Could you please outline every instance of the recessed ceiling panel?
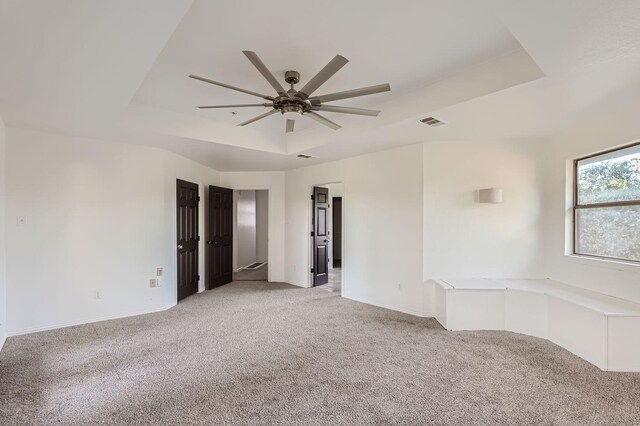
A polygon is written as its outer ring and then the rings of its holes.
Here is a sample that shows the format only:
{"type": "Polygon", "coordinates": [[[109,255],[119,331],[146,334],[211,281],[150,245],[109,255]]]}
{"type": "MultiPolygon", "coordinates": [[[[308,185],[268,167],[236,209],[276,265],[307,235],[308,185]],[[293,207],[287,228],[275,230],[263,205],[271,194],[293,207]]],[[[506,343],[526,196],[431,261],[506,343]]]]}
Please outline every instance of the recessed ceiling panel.
{"type": "MultiPolygon", "coordinates": [[[[274,89],[241,51],[254,51],[285,88],[284,73],[290,69],[300,72],[299,90],[338,53],[350,61],[313,94],[319,95],[390,82],[391,92],[331,102],[335,105],[377,109],[394,99],[398,99],[474,65],[521,49],[520,45],[503,25],[474,2],[454,0],[445,2],[428,0],[321,2],[260,1],[222,2],[196,0],[168,43],[135,96],[135,104],[192,115],[216,122],[236,125],[267,111],[264,107],[198,110],[196,105],[262,103],[260,98],[187,78],[190,73],[256,92],[275,95],[274,89]]],[[[286,117],[275,114],[247,126],[246,132],[239,132],[238,140],[243,140],[242,134],[256,131],[276,145],[287,142],[288,152],[295,152],[295,141],[306,138],[306,131],[312,131],[315,139],[334,140],[342,130],[334,131],[304,116],[295,122],[295,132],[286,134],[286,117]]],[[[375,128],[381,118],[322,112],[327,118],[345,127],[363,130],[375,128]]],[[[226,134],[225,140],[213,135],[208,141],[233,145],[238,141],[226,134]]]]}

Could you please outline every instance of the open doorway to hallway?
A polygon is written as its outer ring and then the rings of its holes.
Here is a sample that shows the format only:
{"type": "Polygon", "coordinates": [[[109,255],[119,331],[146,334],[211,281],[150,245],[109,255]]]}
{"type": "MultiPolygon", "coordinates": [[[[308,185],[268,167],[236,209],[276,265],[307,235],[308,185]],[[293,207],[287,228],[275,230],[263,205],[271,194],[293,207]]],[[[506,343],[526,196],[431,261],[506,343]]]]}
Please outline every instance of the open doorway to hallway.
{"type": "Polygon", "coordinates": [[[337,293],[342,293],[343,249],[343,231],[344,227],[343,220],[343,187],[342,182],[314,186],[311,204],[311,254],[310,263],[312,269],[311,276],[311,286],[318,287],[337,293]]]}
{"type": "Polygon", "coordinates": [[[234,238],[233,251],[233,281],[268,281],[268,242],[269,200],[268,190],[234,190],[233,213],[234,238]]]}

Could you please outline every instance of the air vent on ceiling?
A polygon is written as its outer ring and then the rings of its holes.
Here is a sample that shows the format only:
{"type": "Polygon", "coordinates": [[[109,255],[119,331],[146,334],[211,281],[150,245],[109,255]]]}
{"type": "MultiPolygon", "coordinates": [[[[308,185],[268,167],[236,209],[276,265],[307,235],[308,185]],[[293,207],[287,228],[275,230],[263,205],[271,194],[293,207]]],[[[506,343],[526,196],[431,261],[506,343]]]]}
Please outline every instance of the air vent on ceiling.
{"type": "Polygon", "coordinates": [[[297,157],[307,159],[312,158],[316,158],[318,157],[310,156],[312,155],[302,154],[298,154],[297,157]]]}
{"type": "Polygon", "coordinates": [[[425,124],[435,127],[440,126],[445,124],[445,123],[433,117],[428,117],[421,120],[420,121],[425,124]]]}

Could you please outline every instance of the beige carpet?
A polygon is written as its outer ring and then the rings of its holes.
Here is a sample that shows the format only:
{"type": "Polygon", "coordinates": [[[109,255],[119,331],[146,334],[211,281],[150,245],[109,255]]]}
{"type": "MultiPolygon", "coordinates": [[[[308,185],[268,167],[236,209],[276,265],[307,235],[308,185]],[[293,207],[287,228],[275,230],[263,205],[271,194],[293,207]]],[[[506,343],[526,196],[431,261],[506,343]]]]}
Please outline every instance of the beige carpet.
{"type": "Polygon", "coordinates": [[[606,373],[547,341],[505,332],[446,332],[432,319],[423,319],[347,300],[332,292],[259,282],[238,282],[193,296],[166,312],[10,338],[0,356],[0,425],[56,424],[71,425],[283,424],[300,425],[400,424],[405,425],[636,425],[640,423],[640,374],[606,373]]]}

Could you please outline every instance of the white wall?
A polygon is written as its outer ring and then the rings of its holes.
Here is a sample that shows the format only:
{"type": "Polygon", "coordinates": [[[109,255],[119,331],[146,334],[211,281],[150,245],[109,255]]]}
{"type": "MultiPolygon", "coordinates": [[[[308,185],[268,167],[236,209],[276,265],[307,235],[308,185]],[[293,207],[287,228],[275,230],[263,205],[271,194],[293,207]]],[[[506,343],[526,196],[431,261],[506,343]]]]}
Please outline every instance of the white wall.
{"type": "Polygon", "coordinates": [[[256,262],[268,262],[268,227],[269,195],[267,190],[255,190],[256,208],[256,262]]]}
{"type": "Polygon", "coordinates": [[[237,225],[236,230],[237,253],[235,270],[236,269],[248,266],[256,262],[256,195],[254,190],[241,190],[233,192],[236,197],[235,201],[237,212],[237,225]]]}
{"type": "Polygon", "coordinates": [[[6,323],[7,318],[6,313],[7,306],[6,291],[6,240],[5,229],[6,193],[6,129],[2,119],[0,116],[0,348],[1,350],[6,339],[7,328],[6,323]]]}
{"type": "MultiPolygon", "coordinates": [[[[7,268],[8,332],[13,334],[164,309],[176,302],[176,222],[175,218],[176,178],[199,183],[203,201],[205,184],[218,184],[219,174],[213,170],[166,151],[159,149],[10,128],[7,133],[7,226],[7,268]],[[149,288],[149,279],[154,278],[156,267],[165,267],[161,288],[149,288]],[[18,225],[18,217],[25,218],[25,225],[18,225]],[[95,291],[101,295],[96,300],[95,291]]],[[[204,277],[204,250],[200,249],[200,275],[204,277]]],[[[203,236],[204,202],[200,203],[201,230],[203,236]]]]}
{"type": "Polygon", "coordinates": [[[330,192],[330,198],[337,197],[342,197],[343,195],[343,186],[341,182],[339,183],[330,184],[326,185],[330,192]]]}
{"type": "Polygon", "coordinates": [[[310,193],[312,185],[342,182],[344,191],[343,280],[343,296],[368,303],[411,313],[422,314],[422,145],[414,145],[290,171],[286,174],[286,282],[305,287],[310,285],[309,271],[310,193]]]}
{"type": "MultiPolygon", "coordinates": [[[[610,115],[582,123],[554,136],[531,141],[432,143],[424,144],[424,278],[460,277],[531,278],[549,278],[609,295],[640,302],[640,266],[567,255],[565,247],[573,229],[570,221],[571,179],[566,173],[572,159],[640,140],[640,106],[621,109],[610,115]],[[504,203],[495,205],[474,203],[474,190],[488,187],[503,187],[504,203]]],[[[429,304],[429,289],[427,289],[425,305],[429,304]]]]}
{"type": "MultiPolygon", "coordinates": [[[[640,267],[565,256],[566,160],[640,139],[640,107],[636,107],[539,141],[425,143],[284,172],[218,172],[163,150],[10,128],[6,132],[6,202],[2,198],[2,125],[0,129],[0,218],[6,208],[6,282],[0,270],[0,323],[12,334],[164,309],[175,304],[175,178],[199,183],[203,201],[209,183],[239,190],[268,189],[268,255],[270,281],[284,281],[303,287],[310,285],[310,187],[342,181],[344,230],[343,239],[343,296],[357,300],[418,315],[430,315],[431,294],[423,279],[445,277],[550,278],[608,294],[640,302],[640,267]],[[487,187],[502,187],[505,201],[497,205],[476,204],[474,191],[487,187]],[[148,282],[159,265],[165,268],[162,288],[149,289],[148,282]],[[18,217],[26,219],[25,225],[18,225],[18,217]],[[5,302],[8,316],[3,319],[5,302]]],[[[200,271],[204,278],[204,250],[200,250],[200,271]]],[[[0,267],[4,246],[0,229],[0,267]]],[[[200,203],[202,225],[206,203],[200,203]]]]}
{"type": "Polygon", "coordinates": [[[284,282],[285,280],[285,172],[222,172],[220,175],[220,186],[235,189],[268,189],[269,199],[269,209],[268,218],[269,225],[268,245],[269,281],[284,282]]]}
{"type": "Polygon", "coordinates": [[[543,173],[545,177],[544,181],[543,222],[542,232],[544,240],[544,263],[548,266],[550,277],[557,280],[621,298],[640,302],[640,266],[585,258],[579,258],[565,255],[565,226],[572,227],[566,220],[570,205],[567,201],[565,184],[572,184],[566,175],[567,161],[583,156],[640,140],[640,106],[636,103],[635,107],[621,109],[610,115],[598,117],[577,127],[571,128],[544,141],[548,149],[543,173]]]}
{"type": "Polygon", "coordinates": [[[424,148],[424,279],[460,277],[523,278],[538,278],[545,276],[540,257],[541,247],[542,181],[540,162],[542,152],[539,142],[513,141],[509,142],[459,142],[425,143],[424,148]],[[503,189],[503,204],[481,204],[477,202],[477,189],[498,187],[503,189]]]}

